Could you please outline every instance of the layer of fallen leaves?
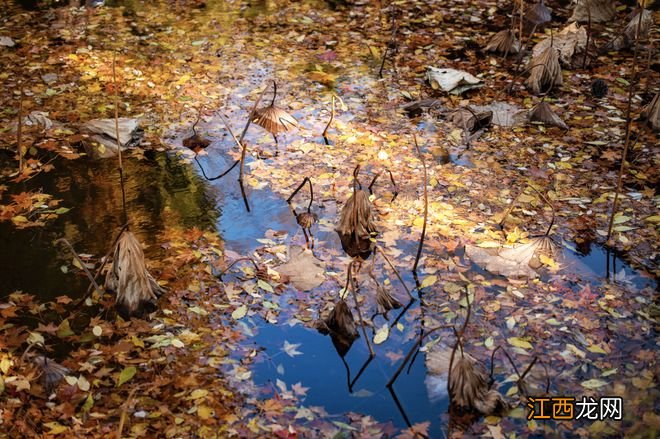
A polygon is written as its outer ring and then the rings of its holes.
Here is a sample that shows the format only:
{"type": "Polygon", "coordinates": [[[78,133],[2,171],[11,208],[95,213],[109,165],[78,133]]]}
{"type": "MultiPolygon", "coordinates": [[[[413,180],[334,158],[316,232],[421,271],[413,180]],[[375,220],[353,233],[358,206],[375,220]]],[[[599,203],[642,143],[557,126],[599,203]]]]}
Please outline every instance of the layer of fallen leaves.
{"type": "MultiPolygon", "coordinates": [[[[474,269],[461,253],[465,245],[497,247],[523,245],[527,232],[543,231],[549,213],[528,193],[506,220],[507,238],[495,226],[499,216],[529,183],[542,189],[555,206],[558,219],[554,235],[585,248],[604,240],[625,129],[625,113],[632,56],[627,51],[594,57],[588,70],[553,71],[553,91],[546,99],[570,130],[543,125],[489,127],[466,148],[464,129],[430,111],[410,122],[398,108],[431,93],[435,108],[457,109],[500,101],[529,111],[539,100],[516,86],[511,97],[505,93],[517,70],[516,61],[480,52],[494,33],[508,27],[511,10],[494,3],[455,3],[397,2],[400,31],[395,72],[389,58],[381,81],[375,75],[393,23],[372,4],[335,12],[304,2],[278,5],[267,14],[225,13],[224,4],[210,2],[206,11],[145,5],[140,10],[103,8],[90,13],[68,8],[10,15],[4,27],[20,45],[0,48],[1,62],[17,71],[0,73],[5,127],[16,116],[18,79],[28,81],[24,111],[48,110],[50,118],[70,124],[112,116],[110,54],[117,49],[129,49],[117,54],[121,110],[148,114],[147,137],[152,141],[182,118],[192,126],[200,107],[223,108],[234,125],[241,126],[265,79],[278,78],[284,90],[279,101],[302,123],[299,134],[283,133],[279,145],[287,151],[268,161],[249,161],[246,182],[250,193],[267,186],[286,198],[304,176],[312,177],[317,197],[326,207],[317,227],[327,238],[317,240],[317,257],[325,263],[326,281],[311,294],[301,295],[276,275],[277,266],[289,260],[285,247],[301,237],[265,231],[258,262],[266,266],[266,279],[249,268],[240,268],[241,276],[222,285],[210,274],[236,258],[227,258],[217,237],[195,231],[172,235],[159,273],[170,289],[153,320],[125,322],[95,318],[78,328],[68,319],[43,322],[41,326],[12,323],[22,311],[39,318],[45,310],[66,317],[66,303],[42,304],[18,292],[0,306],[5,322],[0,363],[4,386],[2,420],[20,434],[114,434],[121,424],[134,435],[278,435],[286,438],[305,431],[304,418],[330,436],[343,428],[322,423],[323,409],[301,407],[297,399],[305,392],[280,386],[277,398],[251,397],[250,351],[242,361],[229,353],[242,353],[243,320],[258,316],[269,322],[292,321],[310,325],[336,297],[347,261],[336,247],[327,246],[338,211],[351,192],[351,170],[357,161],[374,174],[387,166],[399,180],[399,198],[391,205],[382,181],[377,185],[378,239],[399,268],[411,267],[422,221],[421,170],[408,133],[416,127],[429,164],[429,222],[421,275],[426,298],[424,308],[405,316],[406,340],[412,337],[422,311],[428,326],[455,321],[460,293],[467,284],[478,312],[468,334],[475,356],[484,361],[496,345],[507,345],[516,359],[526,360],[537,352],[549,366],[554,393],[564,395],[619,395],[625,399],[624,421],[546,425],[525,421],[520,409],[504,419],[478,420],[467,432],[537,434],[547,431],[583,435],[635,434],[657,425],[654,338],[656,315],[652,288],[641,289],[624,276],[609,284],[573,266],[534,280],[493,276],[474,269]],[[74,349],[57,359],[71,371],[50,403],[21,357],[27,345],[43,341],[49,347],[63,340],[74,349]],[[487,85],[458,98],[422,84],[429,66],[473,73],[487,85]],[[318,139],[328,117],[331,91],[346,103],[329,129],[330,146],[318,139]],[[611,93],[601,101],[588,95],[595,77],[607,81],[611,93]],[[32,20],[43,20],[48,26],[33,29],[32,20]]],[[[656,137],[651,131],[635,126],[636,140],[614,229],[615,245],[634,263],[654,269],[657,256],[656,137]]],[[[28,138],[32,160],[48,145],[70,155],[77,140],[72,133],[34,133],[28,138]]],[[[3,197],[3,215],[10,219],[40,208],[29,195],[18,204],[3,197]]],[[[350,415],[351,427],[376,436],[383,430],[369,417],[350,415]]],[[[221,144],[220,120],[207,116],[198,126],[221,144]]],[[[594,24],[591,37],[600,46],[615,37],[611,28],[594,24]]],[[[245,140],[270,149],[271,137],[254,126],[245,140]]],[[[400,359],[390,340],[378,345],[378,356],[400,359]]],[[[638,91],[659,83],[652,70],[638,84],[638,91]]],[[[576,43],[565,41],[566,57],[580,51],[582,31],[576,43]]],[[[528,48],[549,38],[550,31],[533,35],[528,48]]],[[[0,134],[7,145],[13,145],[15,134],[7,129],[0,134]]],[[[285,346],[288,356],[299,352],[294,339],[285,346]]],[[[571,12],[558,7],[554,14],[565,21],[571,12]]],[[[428,431],[422,423],[404,434],[428,431]]],[[[375,299],[366,296],[364,305],[376,309],[375,299]]],[[[633,107],[647,98],[638,92],[633,107]]],[[[623,10],[616,19],[626,24],[623,10]]],[[[565,26],[555,22],[554,34],[565,26]]]]}

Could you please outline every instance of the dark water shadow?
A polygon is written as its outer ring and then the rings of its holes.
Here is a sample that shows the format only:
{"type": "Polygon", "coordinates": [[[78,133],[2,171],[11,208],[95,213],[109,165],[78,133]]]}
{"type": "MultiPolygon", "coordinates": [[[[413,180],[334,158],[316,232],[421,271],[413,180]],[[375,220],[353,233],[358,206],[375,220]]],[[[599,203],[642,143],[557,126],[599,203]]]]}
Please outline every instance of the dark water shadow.
{"type": "MultiPolygon", "coordinates": [[[[53,244],[58,238],[67,238],[79,253],[92,255],[94,262],[107,253],[122,223],[121,196],[115,159],[92,161],[84,157],[74,160],[56,159],[52,172],[39,174],[11,189],[16,193],[40,191],[62,200],[58,206],[72,209],[40,227],[17,229],[10,221],[0,222],[0,298],[16,290],[37,295],[40,299],[46,301],[60,295],[68,295],[73,298],[81,295],[87,290],[88,281],[81,272],[73,267],[70,253],[53,244]]],[[[183,227],[213,228],[218,214],[214,201],[207,192],[200,178],[184,163],[177,158],[164,153],[157,153],[150,158],[139,160],[127,158],[125,164],[127,207],[132,230],[146,247],[145,251],[147,258],[158,256],[160,249],[155,245],[161,243],[160,235],[167,221],[183,227]]],[[[3,203],[10,201],[10,194],[4,193],[3,203]]]]}

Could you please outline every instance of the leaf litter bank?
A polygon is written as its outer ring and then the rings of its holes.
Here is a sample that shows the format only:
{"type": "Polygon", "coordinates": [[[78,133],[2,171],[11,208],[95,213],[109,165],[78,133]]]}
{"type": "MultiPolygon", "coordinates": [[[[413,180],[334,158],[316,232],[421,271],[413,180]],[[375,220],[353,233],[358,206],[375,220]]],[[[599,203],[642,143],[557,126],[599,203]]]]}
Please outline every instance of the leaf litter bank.
{"type": "MultiPolygon", "coordinates": [[[[615,224],[615,245],[631,262],[652,272],[641,277],[620,276],[608,283],[571,263],[557,271],[557,262],[547,256],[540,279],[497,277],[471,265],[461,249],[467,244],[489,249],[526,242],[532,235],[545,232],[551,212],[528,185],[548,195],[558,216],[552,236],[585,254],[603,242],[625,126],[626,79],[631,70],[631,52],[596,53],[588,70],[563,70],[563,82],[547,95],[570,131],[541,125],[489,128],[475,137],[464,125],[444,121],[439,107],[455,110],[502,101],[530,110],[540,101],[518,84],[506,93],[517,70],[515,61],[479,52],[493,34],[509,26],[510,6],[489,2],[459,3],[402,2],[391,5],[351,5],[334,11],[316,3],[242,5],[230,2],[176,3],[175,7],[128,2],[121,7],[90,10],[61,8],[29,13],[13,7],[4,12],[2,32],[20,44],[3,46],[0,55],[8,69],[1,74],[5,126],[10,127],[20,100],[22,115],[41,110],[65,127],[20,127],[25,169],[17,178],[6,171],[0,190],[3,218],[18,227],[40,227],[60,215],[72,215],[28,183],[31,175],[52,170],[51,157],[82,160],[77,124],[113,115],[111,53],[117,51],[120,116],[140,116],[149,143],[156,148],[171,146],[184,162],[192,160],[177,134],[197,121],[196,131],[213,141],[198,159],[211,162],[218,153],[235,160],[241,156],[213,111],[222,111],[234,127],[242,125],[259,93],[273,78],[279,83],[278,103],[300,122],[299,132],[279,135],[280,155],[274,157],[272,136],[254,125],[244,139],[257,154],[273,158],[245,161],[248,197],[266,187],[286,198],[305,177],[310,177],[321,206],[314,255],[325,263],[326,282],[309,293],[300,293],[276,274],[276,266],[290,259],[289,244],[304,245],[303,235],[268,229],[246,255],[227,249],[216,232],[182,227],[174,219],[163,224],[160,258],[149,260],[150,269],[168,289],[151,319],[122,321],[105,311],[113,301],[94,293],[80,320],[66,295],[45,304],[22,292],[12,292],[2,304],[3,344],[0,354],[2,421],[11,434],[169,435],[333,435],[337,433],[379,436],[391,431],[368,416],[350,415],[340,423],[329,423],[322,408],[304,407],[304,389],[277,389],[268,397],[257,399],[249,364],[259,353],[240,342],[254,329],[251,319],[308,325],[327,315],[342,287],[348,262],[332,232],[343,201],[352,193],[351,171],[357,163],[375,172],[387,166],[401,183],[396,201],[381,193],[374,201],[380,243],[401,272],[412,268],[415,248],[422,225],[422,166],[414,151],[411,132],[415,131],[426,157],[429,179],[428,226],[420,269],[422,305],[403,317],[404,334],[375,349],[395,364],[401,354],[400,342],[414,339],[421,323],[427,328],[458,321],[466,311],[459,294],[467,285],[475,314],[463,340],[478,361],[487,361],[496,346],[509,346],[521,365],[538,352],[551,369],[552,395],[618,395],[624,397],[624,422],[526,423],[521,405],[506,417],[479,419],[466,429],[468,434],[534,433],[641,434],[658,428],[656,413],[654,278],[657,274],[656,150],[654,133],[635,123],[636,144],[615,224]],[[487,85],[459,97],[436,91],[424,82],[428,65],[475,73],[487,85]],[[38,346],[24,354],[27,345],[70,345],[59,359],[69,371],[49,402],[38,346]],[[437,100],[429,111],[409,121],[399,107],[425,97],[437,100]],[[222,283],[214,276],[240,257],[252,257],[261,269],[242,263],[222,283]],[[332,95],[342,98],[325,145],[321,135],[329,118],[332,95]],[[594,99],[588,94],[596,77],[611,85],[606,99],[594,99]],[[22,194],[11,179],[24,181],[22,194]]],[[[377,308],[367,278],[360,277],[362,307],[377,308]]],[[[600,44],[614,36],[611,29],[594,24],[591,37],[600,44]]],[[[651,70],[637,88],[652,96],[658,76],[651,70]]],[[[561,22],[550,24],[560,30],[571,11],[552,5],[561,22]]],[[[16,145],[14,130],[0,132],[6,145],[16,145]]],[[[409,433],[441,434],[420,423],[409,433]]],[[[541,391],[542,378],[532,376],[528,387],[541,391]]],[[[376,275],[389,281],[386,269],[377,264],[376,275]]],[[[519,402],[516,387],[505,396],[519,402]]],[[[531,37],[534,42],[542,40],[541,30],[531,37]]],[[[131,155],[143,160],[142,148],[131,155]]],[[[231,175],[220,184],[234,184],[231,175]]]]}

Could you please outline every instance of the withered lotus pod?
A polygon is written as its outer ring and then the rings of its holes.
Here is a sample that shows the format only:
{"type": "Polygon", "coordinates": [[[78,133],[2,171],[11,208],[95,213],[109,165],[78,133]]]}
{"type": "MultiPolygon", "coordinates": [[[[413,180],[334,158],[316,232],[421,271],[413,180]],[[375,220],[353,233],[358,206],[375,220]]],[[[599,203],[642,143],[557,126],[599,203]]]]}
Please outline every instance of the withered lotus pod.
{"type": "Polygon", "coordinates": [[[48,391],[52,390],[59,382],[63,378],[70,373],[69,369],[44,355],[36,355],[31,361],[42,371],[41,380],[43,385],[46,389],[48,391]]]}

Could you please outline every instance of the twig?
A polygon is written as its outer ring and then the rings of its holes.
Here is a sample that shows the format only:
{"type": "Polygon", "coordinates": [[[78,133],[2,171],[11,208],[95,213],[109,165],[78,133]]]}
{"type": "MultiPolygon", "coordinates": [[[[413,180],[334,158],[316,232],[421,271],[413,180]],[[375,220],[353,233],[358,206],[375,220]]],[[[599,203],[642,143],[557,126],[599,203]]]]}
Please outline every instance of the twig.
{"type": "Polygon", "coordinates": [[[250,257],[244,257],[237,259],[231,263],[228,267],[215,277],[222,279],[222,276],[228,272],[236,263],[243,261],[249,260],[253,265],[255,269],[255,275],[256,277],[256,272],[260,270],[260,268],[256,262],[250,257]]]}
{"type": "Polygon", "coordinates": [[[112,70],[113,92],[114,92],[113,99],[115,126],[115,133],[118,152],[119,171],[122,200],[123,223],[128,225],[128,220],[126,204],[126,199],[124,183],[123,167],[121,145],[119,132],[118,111],[118,88],[116,78],[116,52],[113,52],[112,70]]]}
{"type": "Polygon", "coordinates": [[[451,377],[453,366],[454,359],[456,350],[459,345],[461,349],[461,356],[464,357],[464,350],[462,342],[462,338],[470,319],[471,315],[471,304],[469,300],[469,292],[466,286],[465,292],[466,296],[467,312],[466,317],[464,323],[459,332],[453,327],[456,339],[456,343],[454,344],[450,358],[447,384],[450,397],[452,397],[451,390],[449,386],[451,382],[451,377]]]}
{"type": "Polygon", "coordinates": [[[221,178],[225,176],[226,175],[237,166],[240,162],[240,160],[236,160],[232,165],[232,166],[222,173],[215,177],[208,177],[205,172],[202,166],[197,157],[195,154],[194,159],[197,163],[204,177],[207,181],[213,181],[221,178]]]}
{"type": "Polygon", "coordinates": [[[379,78],[383,77],[382,73],[383,71],[385,63],[389,50],[396,51],[396,35],[398,31],[398,25],[396,22],[395,14],[392,15],[394,21],[391,36],[385,49],[378,74],[379,78]]]}
{"type": "Polygon", "coordinates": [[[128,396],[125,402],[122,406],[122,409],[120,417],[120,421],[117,430],[117,434],[116,439],[121,439],[122,434],[124,426],[126,421],[128,409],[132,403],[136,392],[140,389],[149,385],[147,392],[151,391],[156,385],[148,382],[146,383],[138,384],[130,391],[128,396]]]}
{"type": "MultiPolygon", "coordinates": [[[[386,172],[388,172],[393,188],[393,196],[390,202],[392,202],[397,198],[398,194],[398,188],[392,173],[388,168],[386,168],[386,172]]],[[[373,178],[368,188],[370,195],[374,194],[373,193],[373,187],[377,180],[381,174],[382,173],[377,173],[373,178]]]]}
{"type": "MultiPolygon", "coordinates": [[[[502,218],[498,224],[499,228],[503,231],[504,224],[506,220],[506,218],[510,215],[516,204],[520,196],[524,193],[524,189],[523,188],[518,194],[512,201],[509,207],[508,207],[504,213],[502,218]]],[[[505,235],[505,240],[506,238],[506,233],[505,235]]]]}
{"type": "Polygon", "coordinates": [[[275,80],[273,80],[273,97],[270,106],[274,106],[275,101],[277,96],[277,84],[275,80]]]}
{"type": "Polygon", "coordinates": [[[197,109],[198,112],[196,120],[192,126],[193,135],[197,137],[196,126],[201,118],[203,106],[197,109]]]}
{"type": "Polygon", "coordinates": [[[639,42],[641,31],[642,18],[645,10],[643,1],[639,12],[639,16],[635,40],[631,78],[629,86],[628,100],[626,112],[626,131],[624,147],[622,155],[617,184],[610,218],[608,228],[606,243],[611,246],[610,240],[612,233],[615,215],[617,210],[618,199],[622,188],[623,178],[630,142],[631,127],[632,121],[631,117],[632,103],[636,78],[637,58],[639,42]]]}
{"type": "Polygon", "coordinates": [[[359,186],[361,191],[361,185],[358,178],[360,169],[360,164],[358,163],[355,168],[353,174],[354,179],[353,180],[353,206],[352,210],[353,224],[356,229],[353,232],[355,238],[356,248],[360,248],[359,247],[360,236],[358,236],[358,225],[357,202],[357,198],[356,194],[358,189],[356,188],[359,186]]]}
{"type": "Polygon", "coordinates": [[[433,328],[426,332],[427,333],[422,332],[410,350],[397,370],[389,381],[386,385],[390,389],[394,383],[403,370],[405,366],[410,360],[414,352],[420,347],[423,340],[430,335],[436,331],[440,329],[453,327],[453,325],[442,325],[433,328]]]}
{"type": "Polygon", "coordinates": [[[94,287],[97,291],[102,292],[102,290],[83,261],[82,261],[69,241],[64,238],[61,238],[55,241],[56,244],[61,242],[65,244],[70,250],[74,257],[77,261],[83,270],[94,287]]]}
{"type": "Polygon", "coordinates": [[[589,49],[590,38],[591,34],[591,26],[592,22],[590,2],[586,0],[587,13],[588,13],[587,36],[582,68],[585,69],[586,67],[589,49]]]}
{"type": "Polygon", "coordinates": [[[205,179],[209,181],[220,179],[229,173],[234,167],[240,163],[240,168],[238,180],[241,192],[247,211],[250,212],[250,209],[243,183],[244,165],[247,148],[247,146],[243,141],[256,111],[257,107],[268,88],[267,86],[260,94],[248,116],[247,121],[241,134],[240,138],[237,139],[223,115],[219,113],[221,119],[227,128],[239,148],[241,148],[241,158],[233,163],[231,167],[217,176],[209,178],[206,174],[201,164],[198,160],[196,154],[194,158],[198,165],[205,179]]]}
{"type": "Polygon", "coordinates": [[[415,134],[413,134],[414,141],[416,150],[420,160],[422,162],[424,175],[423,194],[424,192],[424,215],[423,226],[419,244],[414,265],[413,266],[413,272],[417,277],[417,270],[419,261],[421,257],[425,236],[427,224],[428,210],[427,173],[425,161],[423,156],[420,150],[415,134]]]}
{"type": "MultiPolygon", "coordinates": [[[[395,274],[400,282],[402,284],[408,295],[411,300],[414,300],[414,298],[398,271],[394,266],[385,253],[380,247],[376,246],[375,245],[374,250],[375,252],[379,252],[383,257],[392,270],[395,274]]],[[[375,255],[374,257],[374,262],[375,260],[375,255]]]]}
{"type": "Polygon", "coordinates": [[[552,218],[548,228],[545,233],[544,236],[548,236],[554,224],[556,216],[555,210],[554,206],[544,194],[531,185],[529,185],[539,196],[551,209],[552,211],[552,218]]]}

